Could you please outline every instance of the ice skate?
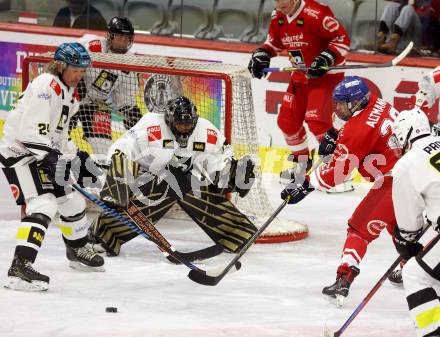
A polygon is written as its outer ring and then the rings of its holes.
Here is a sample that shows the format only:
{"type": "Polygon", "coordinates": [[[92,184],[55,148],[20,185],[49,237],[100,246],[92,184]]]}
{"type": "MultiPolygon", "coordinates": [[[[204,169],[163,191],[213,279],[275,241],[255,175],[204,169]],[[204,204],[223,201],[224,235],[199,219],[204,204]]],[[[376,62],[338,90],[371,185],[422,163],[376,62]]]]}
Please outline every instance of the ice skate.
{"type": "Polygon", "coordinates": [[[360,270],[354,266],[343,265],[338,268],[337,277],[335,283],[329,286],[323,288],[322,292],[325,298],[331,303],[341,308],[343,304],[349,293],[349,289],[355,277],[359,274],[360,270]]]}
{"type": "Polygon", "coordinates": [[[45,291],[48,289],[49,281],[49,277],[38,272],[33,268],[31,261],[15,256],[11,266],[8,272],[8,277],[7,282],[4,287],[13,290],[30,291],[45,291]]]}
{"type": "Polygon", "coordinates": [[[82,271],[88,271],[101,272],[105,271],[104,266],[104,259],[95,252],[91,243],[87,243],[83,246],[78,248],[71,247],[68,245],[66,245],[66,255],[69,262],[69,266],[74,269],[82,271]]]}

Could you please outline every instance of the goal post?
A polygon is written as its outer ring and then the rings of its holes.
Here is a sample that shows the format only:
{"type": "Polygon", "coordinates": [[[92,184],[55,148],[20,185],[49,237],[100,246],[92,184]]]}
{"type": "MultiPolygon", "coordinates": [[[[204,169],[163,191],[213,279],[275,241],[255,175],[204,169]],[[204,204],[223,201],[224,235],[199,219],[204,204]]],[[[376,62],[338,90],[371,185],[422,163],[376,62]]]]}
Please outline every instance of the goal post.
{"type": "MultiPolygon", "coordinates": [[[[82,98],[80,110],[71,126],[71,138],[79,148],[88,152],[95,157],[106,156],[109,146],[137,121],[143,115],[150,112],[163,113],[167,101],[182,94],[193,101],[200,116],[209,120],[224,133],[227,140],[233,147],[236,158],[249,154],[256,163],[256,180],[248,195],[244,198],[232,197],[232,202],[258,226],[262,224],[269,217],[273,210],[266,190],[263,185],[263,178],[260,163],[256,121],[252,94],[251,79],[246,68],[217,62],[165,56],[103,53],[92,53],[92,65],[87,71],[90,76],[86,75],[83,87],[78,89],[82,98]],[[92,94],[91,85],[99,89],[99,94],[92,94]],[[104,95],[106,90],[111,91],[110,95],[104,95]],[[94,79],[89,84],[87,79],[94,79]]],[[[291,241],[303,239],[308,235],[308,227],[294,221],[282,220],[277,218],[258,241],[264,243],[291,241]]],[[[28,57],[23,62],[23,90],[34,77],[44,71],[44,66],[54,58],[52,52],[28,57]]]]}

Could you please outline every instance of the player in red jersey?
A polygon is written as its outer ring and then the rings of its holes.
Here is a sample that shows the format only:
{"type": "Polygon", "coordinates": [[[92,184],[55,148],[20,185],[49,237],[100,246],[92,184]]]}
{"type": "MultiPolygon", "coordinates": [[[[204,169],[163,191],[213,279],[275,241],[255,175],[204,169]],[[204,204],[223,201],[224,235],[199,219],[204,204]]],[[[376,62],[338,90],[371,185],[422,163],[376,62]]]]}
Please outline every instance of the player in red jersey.
{"type": "Polygon", "coordinates": [[[392,124],[398,113],[390,104],[371,94],[365,82],[357,76],[348,76],[340,83],[336,87],[333,93],[333,99],[335,107],[335,119],[340,120],[345,123],[338,133],[334,128],[329,130],[320,146],[319,154],[324,155],[333,154],[327,163],[322,164],[306,179],[298,179],[280,193],[283,200],[289,197],[289,203],[297,203],[315,189],[326,190],[340,183],[356,168],[366,180],[374,183],[371,189],[355,210],[348,222],[347,235],[337,273],[336,283],[324,288],[322,293],[330,300],[340,306],[348,295],[349,288],[353,280],[359,273],[359,265],[365,254],[369,243],[376,239],[385,227],[392,236],[396,222],[392,200],[392,183],[391,170],[399,158],[398,145],[392,135],[392,124]],[[331,132],[336,137],[328,137],[331,132]]]}
{"type": "Polygon", "coordinates": [[[345,57],[349,49],[350,41],[347,33],[343,26],[335,19],[331,10],[327,5],[311,0],[274,0],[276,8],[273,13],[266,42],[254,51],[248,67],[254,78],[261,78],[266,75],[262,69],[269,67],[270,59],[282,51],[287,50],[291,63],[295,66],[311,66],[310,70],[306,73],[296,71],[292,73],[290,83],[282,101],[278,118],[278,124],[285,137],[288,146],[292,151],[292,158],[295,162],[300,155],[308,154],[308,147],[305,128],[302,122],[306,121],[311,132],[315,135],[319,142],[331,125],[331,94],[334,88],[343,78],[343,72],[334,70],[328,71],[327,67],[345,64],[345,57]]]}

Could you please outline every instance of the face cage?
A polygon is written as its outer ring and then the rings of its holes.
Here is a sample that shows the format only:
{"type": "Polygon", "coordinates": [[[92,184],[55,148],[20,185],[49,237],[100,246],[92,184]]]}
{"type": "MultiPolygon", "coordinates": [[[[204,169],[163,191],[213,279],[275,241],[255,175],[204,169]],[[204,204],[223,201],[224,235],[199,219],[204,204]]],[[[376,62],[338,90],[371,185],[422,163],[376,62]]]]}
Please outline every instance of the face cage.
{"type": "Polygon", "coordinates": [[[133,44],[134,38],[134,34],[123,34],[111,32],[109,32],[107,36],[108,44],[109,48],[113,53],[120,54],[124,54],[128,52],[131,48],[133,44]],[[112,41],[115,36],[115,34],[126,36],[129,36],[129,42],[125,50],[123,49],[116,49],[112,48],[112,41]]]}

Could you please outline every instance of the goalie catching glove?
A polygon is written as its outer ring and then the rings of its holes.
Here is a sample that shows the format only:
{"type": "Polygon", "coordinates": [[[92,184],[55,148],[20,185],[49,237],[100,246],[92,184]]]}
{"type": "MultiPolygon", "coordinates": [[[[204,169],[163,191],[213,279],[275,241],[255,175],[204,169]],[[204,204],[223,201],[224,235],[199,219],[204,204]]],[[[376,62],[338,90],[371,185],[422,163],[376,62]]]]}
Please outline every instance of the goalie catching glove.
{"type": "Polygon", "coordinates": [[[222,193],[226,193],[237,192],[241,198],[245,197],[249,192],[255,180],[255,174],[254,172],[255,164],[250,156],[245,156],[237,160],[232,158],[229,169],[228,171],[228,166],[223,170],[217,173],[215,178],[213,182],[215,187],[222,193]]]}

